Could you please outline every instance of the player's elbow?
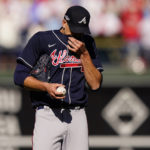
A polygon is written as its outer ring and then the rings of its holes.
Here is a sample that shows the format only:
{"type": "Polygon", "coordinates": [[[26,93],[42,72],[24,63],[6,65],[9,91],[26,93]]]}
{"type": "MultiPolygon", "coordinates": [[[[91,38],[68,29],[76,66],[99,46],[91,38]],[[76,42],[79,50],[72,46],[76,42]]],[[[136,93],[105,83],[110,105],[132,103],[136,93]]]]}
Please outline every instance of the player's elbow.
{"type": "Polygon", "coordinates": [[[14,73],[14,84],[22,87],[23,85],[24,87],[24,81],[27,76],[29,76],[29,72],[26,68],[26,71],[23,67],[23,65],[19,64],[16,66],[16,69],[14,73]]]}
{"type": "Polygon", "coordinates": [[[23,86],[23,78],[22,78],[20,73],[17,71],[15,71],[14,76],[14,84],[19,86],[23,86]]]}
{"type": "Polygon", "coordinates": [[[95,83],[95,84],[91,86],[91,90],[93,90],[94,91],[99,89],[100,87],[100,83],[95,83]]]}

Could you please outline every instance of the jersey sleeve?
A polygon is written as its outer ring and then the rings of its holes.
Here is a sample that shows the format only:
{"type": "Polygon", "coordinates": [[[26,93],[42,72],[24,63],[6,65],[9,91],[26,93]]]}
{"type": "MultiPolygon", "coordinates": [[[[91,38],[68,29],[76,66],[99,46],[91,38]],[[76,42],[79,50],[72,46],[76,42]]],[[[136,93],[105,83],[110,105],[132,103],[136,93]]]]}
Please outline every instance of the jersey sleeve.
{"type": "Polygon", "coordinates": [[[32,69],[23,64],[19,63],[18,63],[15,70],[14,75],[14,82],[15,84],[20,86],[23,87],[24,85],[24,83],[25,77],[26,79],[29,75],[31,70],[32,69]]]}
{"type": "Polygon", "coordinates": [[[95,66],[100,72],[104,71],[101,61],[100,57],[98,55],[98,50],[97,50],[95,42],[93,38],[89,36],[85,39],[88,40],[86,42],[86,46],[92,59],[92,61],[95,66]]]}
{"type": "Polygon", "coordinates": [[[33,67],[35,64],[40,55],[41,52],[40,47],[40,39],[39,41],[40,32],[39,32],[35,34],[34,34],[28,42],[24,49],[23,50],[20,54],[18,58],[17,59],[17,63],[20,63],[25,65],[30,68],[34,68],[33,67]]]}

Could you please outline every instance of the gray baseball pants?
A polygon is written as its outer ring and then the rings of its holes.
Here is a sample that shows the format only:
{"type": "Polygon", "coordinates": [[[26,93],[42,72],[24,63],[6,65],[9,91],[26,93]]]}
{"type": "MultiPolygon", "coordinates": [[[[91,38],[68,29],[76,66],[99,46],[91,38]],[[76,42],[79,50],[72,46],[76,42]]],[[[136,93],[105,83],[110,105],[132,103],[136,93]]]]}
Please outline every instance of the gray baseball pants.
{"type": "Polygon", "coordinates": [[[43,109],[36,110],[35,123],[33,135],[33,150],[88,150],[88,133],[87,120],[84,108],[80,109],[52,109],[46,106],[45,105],[43,109]]]}

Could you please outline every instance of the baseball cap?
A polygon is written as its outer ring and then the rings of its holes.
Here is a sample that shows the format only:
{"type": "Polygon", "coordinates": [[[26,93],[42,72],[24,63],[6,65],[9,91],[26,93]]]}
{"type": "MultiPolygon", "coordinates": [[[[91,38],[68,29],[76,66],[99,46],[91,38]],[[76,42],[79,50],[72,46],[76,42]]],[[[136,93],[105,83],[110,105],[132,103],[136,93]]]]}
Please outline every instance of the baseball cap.
{"type": "Polygon", "coordinates": [[[64,18],[67,22],[71,31],[71,32],[76,33],[81,33],[90,34],[89,23],[90,19],[90,15],[88,11],[83,7],[79,6],[73,6],[69,8],[66,12],[64,18]]]}

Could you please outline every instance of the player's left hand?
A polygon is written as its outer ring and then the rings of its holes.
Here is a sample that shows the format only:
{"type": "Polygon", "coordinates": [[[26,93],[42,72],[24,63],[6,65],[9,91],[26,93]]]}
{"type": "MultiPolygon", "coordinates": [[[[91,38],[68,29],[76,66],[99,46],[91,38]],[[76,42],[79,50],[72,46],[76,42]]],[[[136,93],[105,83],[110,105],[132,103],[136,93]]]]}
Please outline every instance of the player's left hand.
{"type": "Polygon", "coordinates": [[[76,39],[73,37],[69,37],[68,44],[70,45],[67,45],[67,48],[71,51],[79,55],[83,54],[86,50],[87,52],[86,46],[85,48],[85,43],[76,39]]]}

